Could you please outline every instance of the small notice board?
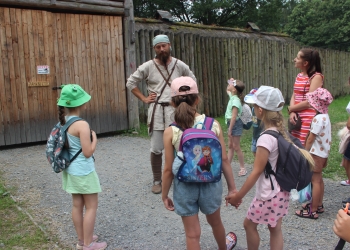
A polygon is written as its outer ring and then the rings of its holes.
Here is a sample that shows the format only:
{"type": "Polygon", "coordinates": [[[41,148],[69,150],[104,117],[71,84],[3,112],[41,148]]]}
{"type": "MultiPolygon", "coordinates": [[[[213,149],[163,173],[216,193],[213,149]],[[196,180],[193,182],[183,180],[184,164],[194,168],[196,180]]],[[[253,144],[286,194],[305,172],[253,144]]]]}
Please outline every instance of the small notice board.
{"type": "Polygon", "coordinates": [[[47,65],[38,65],[37,68],[37,74],[49,74],[50,72],[49,66],[47,65]]]}

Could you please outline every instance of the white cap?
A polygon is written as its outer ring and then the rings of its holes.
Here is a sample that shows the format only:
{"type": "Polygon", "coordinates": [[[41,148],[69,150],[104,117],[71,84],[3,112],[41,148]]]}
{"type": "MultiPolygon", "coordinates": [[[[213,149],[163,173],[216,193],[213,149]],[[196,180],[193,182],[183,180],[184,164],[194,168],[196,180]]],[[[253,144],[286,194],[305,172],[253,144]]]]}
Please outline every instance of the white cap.
{"type": "Polygon", "coordinates": [[[269,86],[260,86],[258,90],[254,93],[254,95],[252,99],[253,103],[264,109],[271,111],[281,111],[285,102],[281,92],[278,88],[276,88],[269,86]]]}

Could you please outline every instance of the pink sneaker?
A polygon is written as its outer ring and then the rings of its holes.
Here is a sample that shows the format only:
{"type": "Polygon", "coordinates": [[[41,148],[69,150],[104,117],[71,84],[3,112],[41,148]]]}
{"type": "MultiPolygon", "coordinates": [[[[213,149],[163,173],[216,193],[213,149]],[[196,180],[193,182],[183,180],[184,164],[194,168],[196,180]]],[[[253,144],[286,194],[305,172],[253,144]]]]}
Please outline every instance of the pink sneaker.
{"type": "MultiPolygon", "coordinates": [[[[76,246],[76,249],[79,250],[83,250],[83,248],[84,242],[81,240],[80,239],[76,246]]],[[[96,242],[98,240],[98,236],[97,235],[93,235],[93,242],[96,242]]]]}
{"type": "Polygon", "coordinates": [[[348,180],[344,180],[346,181],[341,181],[341,185],[346,186],[350,186],[350,181],[348,180]]]}
{"type": "Polygon", "coordinates": [[[105,242],[92,242],[89,246],[85,246],[84,244],[83,249],[84,250],[102,250],[106,249],[107,245],[107,243],[105,242]]]}

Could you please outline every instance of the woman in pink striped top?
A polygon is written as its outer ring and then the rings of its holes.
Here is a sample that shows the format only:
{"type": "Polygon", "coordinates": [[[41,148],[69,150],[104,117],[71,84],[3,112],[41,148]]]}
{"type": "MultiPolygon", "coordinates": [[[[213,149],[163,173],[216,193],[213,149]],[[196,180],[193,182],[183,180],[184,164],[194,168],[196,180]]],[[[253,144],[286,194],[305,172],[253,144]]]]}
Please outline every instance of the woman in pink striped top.
{"type": "Polygon", "coordinates": [[[292,130],[291,133],[292,135],[300,140],[303,145],[305,144],[306,137],[310,129],[310,125],[313,118],[316,114],[316,111],[311,107],[306,99],[305,94],[309,92],[312,92],[318,88],[323,86],[323,80],[324,76],[322,75],[321,62],[320,57],[318,51],[312,49],[306,48],[302,48],[298,53],[296,58],[294,59],[295,67],[300,69],[301,71],[297,76],[294,85],[294,90],[290,102],[290,106],[288,107],[289,113],[289,118],[291,123],[295,124],[297,118],[297,114],[300,116],[302,124],[300,130],[292,130]]]}

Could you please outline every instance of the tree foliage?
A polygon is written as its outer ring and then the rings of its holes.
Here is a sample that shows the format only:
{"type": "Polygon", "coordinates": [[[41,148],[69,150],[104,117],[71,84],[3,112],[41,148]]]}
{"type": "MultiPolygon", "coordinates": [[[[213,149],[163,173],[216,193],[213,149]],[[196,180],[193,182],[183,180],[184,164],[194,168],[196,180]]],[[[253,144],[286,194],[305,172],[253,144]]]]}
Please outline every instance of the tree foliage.
{"type": "Polygon", "coordinates": [[[248,22],[255,22],[262,30],[269,31],[280,31],[286,21],[285,14],[288,7],[287,3],[292,2],[285,0],[173,0],[169,1],[161,0],[134,0],[135,17],[146,17],[150,18],[154,17],[156,10],[165,10],[170,12],[177,20],[186,22],[199,23],[210,25],[237,27],[245,27],[248,22]]]}
{"type": "Polygon", "coordinates": [[[305,45],[319,47],[350,51],[350,0],[307,0],[299,3],[293,10],[289,18],[288,23],[285,28],[285,30],[291,37],[305,45]]]}
{"type": "Polygon", "coordinates": [[[295,39],[303,44],[311,46],[350,51],[350,0],[134,0],[135,16],[142,17],[153,18],[157,10],[165,10],[170,12],[176,20],[184,22],[199,23],[211,25],[234,27],[245,27],[248,22],[253,22],[263,31],[270,31],[285,32],[295,39]]]}

